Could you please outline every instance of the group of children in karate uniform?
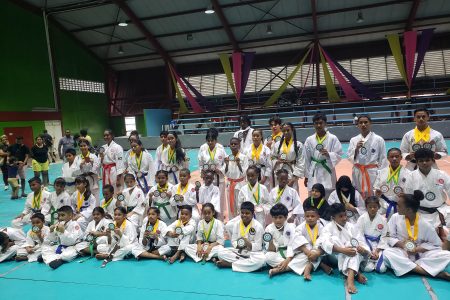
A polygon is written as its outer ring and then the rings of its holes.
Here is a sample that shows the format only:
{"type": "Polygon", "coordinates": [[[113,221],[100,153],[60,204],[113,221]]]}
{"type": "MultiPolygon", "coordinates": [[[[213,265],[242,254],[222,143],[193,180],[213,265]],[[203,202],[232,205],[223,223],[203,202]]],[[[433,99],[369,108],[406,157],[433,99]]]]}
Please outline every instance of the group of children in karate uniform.
{"type": "Polygon", "coordinates": [[[399,276],[411,271],[450,280],[450,275],[444,271],[450,260],[448,233],[449,216],[446,195],[450,194],[450,176],[433,167],[435,160],[446,155],[446,147],[442,146],[441,135],[429,131],[425,137],[416,132],[410,146],[401,145],[409,152],[394,148],[386,153],[383,139],[370,131],[370,118],[362,115],[357,122],[362,134],[350,140],[349,159],[354,165],[353,180],[346,176],[336,177],[335,167],[342,157],[342,147],[337,137],[326,131],[326,117],[318,113],[314,118],[315,135],[307,138],[304,145],[297,141],[294,127],[290,124],[281,125],[279,119],[270,119],[271,127],[281,129],[264,142],[261,131],[249,128],[249,122],[244,117],[242,127],[230,141],[231,156],[226,154],[223,146],[217,143],[217,130],[208,131],[205,144],[201,146],[198,156],[203,182],[190,183],[189,161],[175,133],[162,134],[163,145],[157,148],[156,164],[137,138],[130,138],[131,150],[125,154],[126,171],[111,183],[103,186],[103,199],[100,203],[91,190],[92,181],[81,175],[74,178],[75,190],[71,190],[64,178],[56,178],[52,194],[41,188],[39,177],[29,181],[32,192],[27,198],[24,211],[11,222],[13,226],[0,232],[1,261],[15,256],[17,260],[43,261],[54,269],[81,254],[103,260],[103,265],[132,255],[138,259],[163,259],[172,263],[190,257],[197,262],[213,261],[219,267],[232,267],[234,271],[251,272],[270,265],[269,276],[292,271],[311,281],[311,273],[319,267],[329,274],[334,264],[345,275],[349,293],[356,293],[354,279],[361,283],[368,281],[361,272],[384,272],[388,266],[399,276]],[[304,178],[310,194],[302,205],[298,192],[298,178],[304,178]],[[417,166],[416,170],[410,171],[399,164],[403,156],[410,166],[417,166]],[[29,222],[33,228],[25,235],[21,228],[29,222]],[[231,240],[231,247],[224,248],[225,239],[231,240]],[[120,178],[127,188],[121,189],[120,178]]]}

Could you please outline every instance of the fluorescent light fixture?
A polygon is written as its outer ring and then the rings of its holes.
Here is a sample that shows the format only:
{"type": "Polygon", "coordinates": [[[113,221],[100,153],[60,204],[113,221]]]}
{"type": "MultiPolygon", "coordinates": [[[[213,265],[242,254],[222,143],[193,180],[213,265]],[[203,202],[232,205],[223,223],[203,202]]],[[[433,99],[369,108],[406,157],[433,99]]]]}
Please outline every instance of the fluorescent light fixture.
{"type": "Polygon", "coordinates": [[[204,12],[206,13],[204,14],[214,14],[215,12],[211,4],[209,5],[208,5],[204,12]]]}
{"type": "Polygon", "coordinates": [[[356,22],[359,23],[363,23],[364,21],[363,14],[361,10],[360,12],[359,10],[358,15],[356,22]]]}
{"type": "Polygon", "coordinates": [[[128,26],[128,23],[125,21],[121,21],[117,24],[119,25],[117,26],[124,27],[128,26]]]}

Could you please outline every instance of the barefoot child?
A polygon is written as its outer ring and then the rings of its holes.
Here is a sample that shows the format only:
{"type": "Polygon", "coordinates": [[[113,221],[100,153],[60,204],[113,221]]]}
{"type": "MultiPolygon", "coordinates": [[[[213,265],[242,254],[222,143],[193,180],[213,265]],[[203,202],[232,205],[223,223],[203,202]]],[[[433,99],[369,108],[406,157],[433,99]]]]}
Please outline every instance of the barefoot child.
{"type": "Polygon", "coordinates": [[[210,203],[203,204],[202,211],[203,219],[198,223],[197,230],[197,239],[196,244],[190,244],[186,246],[185,253],[189,256],[196,262],[203,261],[216,260],[219,251],[223,250],[224,238],[224,226],[222,222],[215,218],[215,211],[214,206],[210,203]]]}
{"type": "Polygon", "coordinates": [[[350,223],[356,224],[358,217],[365,212],[365,206],[364,201],[360,193],[354,187],[349,177],[344,175],[339,178],[336,184],[336,190],[331,193],[328,199],[328,204],[331,205],[335,203],[340,203],[344,205],[346,209],[347,218],[350,223]]]}
{"type": "Polygon", "coordinates": [[[160,254],[164,256],[164,260],[168,260],[170,264],[174,263],[177,259],[181,262],[185,261],[185,256],[184,250],[186,246],[192,243],[195,237],[196,223],[191,217],[192,215],[192,207],[188,205],[183,205],[180,210],[180,218],[167,227],[165,232],[163,234],[167,239],[167,245],[162,246],[159,251],[160,254]]]}
{"type": "Polygon", "coordinates": [[[156,180],[157,184],[151,188],[148,195],[149,201],[149,206],[153,206],[158,208],[161,212],[160,219],[167,224],[169,224],[176,220],[177,215],[176,211],[176,207],[172,206],[170,202],[171,195],[170,191],[172,186],[168,181],[168,173],[162,170],[158,170],[156,174],[156,180]]]}
{"type": "Polygon", "coordinates": [[[399,197],[398,206],[398,214],[393,215],[390,220],[388,225],[390,235],[388,241],[390,247],[384,250],[383,255],[387,266],[391,268],[397,276],[402,276],[407,273],[412,272],[422,275],[436,277],[450,281],[450,274],[444,270],[450,262],[450,252],[441,249],[441,241],[434,228],[422,215],[418,213],[420,202],[424,198],[424,194],[419,190],[415,190],[413,195],[409,194],[404,194],[399,197]]]}
{"type": "Polygon", "coordinates": [[[333,258],[337,259],[338,268],[346,277],[346,285],[347,291],[351,294],[358,293],[354,283],[354,279],[356,275],[358,283],[364,284],[367,282],[367,278],[359,271],[360,265],[364,258],[366,256],[370,254],[369,247],[366,245],[361,233],[355,225],[347,221],[346,209],[344,205],[340,203],[333,203],[329,209],[332,221],[326,225],[320,238],[320,244],[322,249],[333,258]]]}
{"type": "Polygon", "coordinates": [[[44,225],[45,223],[45,218],[43,214],[39,213],[35,213],[31,218],[31,222],[32,228],[28,231],[24,245],[17,251],[16,261],[21,261],[28,260],[28,262],[34,262],[36,261],[43,262],[42,257],[42,249],[44,241],[50,233],[49,227],[44,225]]]}
{"type": "Polygon", "coordinates": [[[22,229],[19,229],[7,227],[8,228],[0,228],[0,263],[12,259],[25,242],[25,235],[22,229]]]}
{"type": "Polygon", "coordinates": [[[278,170],[276,175],[277,177],[278,186],[277,186],[270,191],[269,198],[270,203],[278,204],[278,203],[282,204],[287,208],[289,213],[288,218],[288,222],[292,223],[296,219],[301,223],[303,216],[303,210],[300,201],[299,195],[297,191],[291,187],[287,185],[289,180],[288,175],[288,171],[284,169],[278,170]]]}
{"type": "Polygon", "coordinates": [[[45,222],[50,225],[52,225],[57,221],[58,217],[58,209],[63,206],[71,205],[71,198],[69,194],[65,190],[66,183],[63,177],[57,177],[54,182],[54,187],[55,191],[50,194],[49,200],[44,204],[41,212],[45,217],[45,222]]]}
{"type": "Polygon", "coordinates": [[[220,188],[213,184],[214,177],[214,173],[208,170],[204,174],[203,180],[205,184],[200,186],[196,185],[196,194],[197,202],[202,205],[209,203],[213,205],[215,209],[216,214],[216,218],[223,220],[223,215],[221,212],[221,199],[220,188]]]}
{"type": "Polygon", "coordinates": [[[176,185],[172,186],[171,190],[170,190],[172,197],[170,198],[170,202],[172,206],[176,206],[178,212],[177,216],[179,219],[179,213],[181,206],[188,205],[192,207],[192,217],[196,223],[200,220],[200,217],[197,206],[196,195],[195,187],[191,184],[189,184],[190,177],[190,173],[189,169],[184,168],[179,171],[179,177],[180,183],[176,185]]]}
{"type": "Polygon", "coordinates": [[[159,219],[160,215],[160,210],[155,207],[150,207],[147,216],[144,220],[140,232],[138,243],[135,244],[132,253],[137,259],[163,259],[163,257],[159,252],[160,247],[166,244],[166,240],[161,233],[166,231],[167,226],[164,222],[159,219]]]}

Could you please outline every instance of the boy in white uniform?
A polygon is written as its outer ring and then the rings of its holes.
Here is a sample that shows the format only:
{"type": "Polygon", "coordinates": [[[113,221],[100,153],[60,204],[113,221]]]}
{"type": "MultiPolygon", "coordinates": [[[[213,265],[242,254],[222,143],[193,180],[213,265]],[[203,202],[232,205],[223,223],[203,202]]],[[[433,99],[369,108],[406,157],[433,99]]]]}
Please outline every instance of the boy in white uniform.
{"type": "Polygon", "coordinates": [[[411,172],[405,188],[405,193],[410,194],[415,190],[420,190],[426,196],[420,202],[419,213],[424,220],[430,223],[430,225],[439,230],[439,234],[443,240],[447,235],[445,231],[446,220],[449,218],[448,213],[448,207],[447,200],[450,195],[450,176],[443,171],[432,167],[435,162],[432,150],[422,148],[416,151],[415,155],[418,165],[418,169],[411,172]]]}
{"type": "Polygon", "coordinates": [[[197,182],[196,187],[196,199],[199,204],[203,205],[207,203],[211,203],[214,207],[216,214],[216,218],[223,220],[223,216],[221,208],[221,197],[219,188],[213,184],[214,177],[214,173],[211,171],[206,171],[204,175],[204,185],[199,186],[197,182]]]}
{"type": "Polygon", "coordinates": [[[236,272],[250,272],[257,271],[265,265],[265,258],[264,253],[262,250],[262,238],[264,231],[263,227],[257,220],[253,219],[254,211],[255,211],[254,206],[251,202],[243,202],[240,208],[241,213],[239,222],[235,222],[231,240],[233,248],[225,248],[218,253],[219,260],[215,264],[220,268],[231,267],[236,272]]]}
{"type": "Polygon", "coordinates": [[[31,216],[36,212],[40,212],[43,207],[50,197],[50,193],[43,189],[41,185],[42,183],[40,177],[33,177],[28,181],[30,188],[32,192],[28,194],[22,213],[12,220],[12,227],[17,228],[21,228],[25,225],[30,223],[31,216]]]}
{"type": "Polygon", "coordinates": [[[77,257],[77,252],[75,248],[76,244],[81,241],[82,235],[83,233],[80,226],[77,221],[72,220],[73,218],[73,209],[69,206],[64,206],[58,209],[58,218],[59,222],[51,226],[50,227],[50,232],[44,241],[44,244],[42,248],[42,255],[43,261],[53,269],[60,267],[63,263],[68,262],[77,257]]]}
{"type": "Polygon", "coordinates": [[[302,222],[303,216],[303,209],[300,202],[300,198],[298,192],[287,184],[289,180],[288,171],[284,169],[278,170],[276,175],[277,177],[278,186],[274,187],[269,194],[269,203],[275,204],[280,203],[284,205],[288,209],[289,215],[287,221],[291,223],[297,219],[298,222],[302,222]]]}
{"type": "Polygon", "coordinates": [[[71,198],[69,194],[65,191],[65,187],[66,183],[64,178],[60,177],[55,179],[54,184],[55,191],[50,194],[49,200],[43,206],[41,212],[45,217],[45,222],[50,225],[53,225],[57,220],[58,212],[57,212],[60,207],[68,205],[71,206],[71,198]]]}
{"type": "Polygon", "coordinates": [[[332,221],[326,225],[319,239],[319,243],[324,251],[333,259],[337,259],[337,263],[339,270],[346,277],[347,291],[352,294],[358,293],[354,283],[355,275],[359,283],[364,284],[367,282],[367,278],[359,271],[360,265],[363,261],[365,256],[370,254],[369,248],[366,244],[360,230],[354,225],[347,221],[346,209],[344,205],[340,203],[334,203],[329,208],[330,215],[332,216],[332,221]]]}
{"type": "Polygon", "coordinates": [[[14,257],[25,242],[25,234],[21,228],[20,229],[8,227],[6,228],[0,228],[0,263],[4,261],[8,260],[14,257]]]}
{"type": "Polygon", "coordinates": [[[104,139],[106,143],[100,150],[100,158],[102,166],[103,171],[102,176],[102,185],[110,184],[115,187],[116,194],[122,190],[122,176],[125,170],[123,158],[123,148],[114,141],[114,135],[112,130],[108,129],[104,131],[104,139]]]}
{"type": "Polygon", "coordinates": [[[387,266],[391,268],[397,276],[401,276],[409,272],[413,272],[421,275],[436,277],[450,281],[450,274],[444,270],[450,262],[450,252],[441,249],[441,241],[434,228],[418,212],[420,201],[424,198],[424,194],[420,190],[415,190],[413,195],[409,194],[404,194],[399,197],[398,206],[398,214],[394,214],[391,218],[388,225],[389,229],[389,237],[388,241],[390,248],[384,250],[383,255],[387,266]]]}
{"type": "Polygon", "coordinates": [[[324,187],[326,192],[326,199],[334,189],[337,180],[336,175],[336,165],[340,162],[342,155],[342,145],[337,137],[326,130],[327,123],[327,118],[323,113],[318,113],[313,118],[313,122],[316,133],[306,139],[303,153],[305,173],[305,179],[304,183],[310,192],[313,185],[320,182],[324,187]]]}
{"type": "Polygon", "coordinates": [[[371,118],[367,115],[360,115],[358,118],[358,127],[361,133],[351,139],[347,153],[349,161],[353,164],[352,175],[352,183],[364,198],[373,195],[373,185],[377,175],[377,171],[387,166],[385,143],[384,139],[380,136],[371,131],[371,127],[372,123],[371,118]]]}
{"type": "Polygon", "coordinates": [[[387,154],[390,165],[389,166],[378,171],[376,179],[373,186],[376,196],[381,198],[381,205],[379,213],[381,214],[385,214],[386,219],[390,219],[391,215],[397,212],[397,207],[398,195],[404,191],[406,182],[410,175],[410,171],[402,166],[400,163],[402,158],[400,149],[396,148],[389,149],[387,154]]]}
{"type": "Polygon", "coordinates": [[[65,189],[69,195],[72,195],[75,191],[76,190],[75,185],[75,178],[80,175],[81,175],[81,170],[80,172],[79,166],[80,165],[75,162],[76,157],[76,153],[75,149],[71,148],[70,148],[65,151],[65,155],[66,161],[63,165],[62,168],[62,176],[66,182],[65,189]]]}
{"type": "Polygon", "coordinates": [[[50,233],[49,227],[44,225],[45,223],[45,218],[43,214],[39,213],[35,213],[31,218],[31,222],[32,228],[28,231],[25,242],[22,246],[17,252],[16,261],[21,261],[28,260],[28,262],[37,262],[35,261],[43,262],[42,255],[42,249],[44,241],[50,233]]]}
{"type": "Polygon", "coordinates": [[[156,162],[155,163],[156,170],[160,170],[161,164],[161,157],[162,153],[168,146],[167,138],[168,132],[169,131],[161,131],[160,136],[161,145],[157,147],[155,157],[156,162]]]}
{"type": "Polygon", "coordinates": [[[249,148],[252,143],[252,138],[253,128],[250,127],[251,123],[249,116],[245,115],[244,115],[240,117],[239,121],[241,129],[236,132],[235,133],[233,137],[239,139],[240,141],[240,148],[243,153],[245,152],[247,148],[249,148]]]}
{"type": "Polygon", "coordinates": [[[261,170],[261,177],[259,181],[261,184],[265,185],[268,190],[270,190],[272,183],[272,171],[271,150],[263,144],[263,131],[260,129],[255,129],[253,132],[253,143],[243,152],[247,157],[249,161],[249,166],[255,165],[257,167],[261,170]]]}
{"type": "Polygon", "coordinates": [[[137,182],[139,186],[146,195],[149,190],[155,183],[155,173],[156,171],[154,162],[152,157],[150,153],[146,151],[142,144],[141,140],[131,142],[131,151],[128,157],[127,162],[127,171],[135,176],[137,182]]]}
{"type": "MultiPolygon", "coordinates": [[[[408,131],[403,137],[400,148],[402,152],[403,157],[407,162],[406,168],[412,171],[417,168],[417,162],[414,154],[418,149],[423,148],[431,150],[434,152],[434,159],[440,159],[447,156],[447,147],[442,134],[434,129],[431,129],[428,123],[430,116],[430,114],[428,110],[424,108],[419,108],[414,111],[414,120],[417,126],[412,130],[408,131]]],[[[432,167],[437,168],[436,163],[432,167]]]]}

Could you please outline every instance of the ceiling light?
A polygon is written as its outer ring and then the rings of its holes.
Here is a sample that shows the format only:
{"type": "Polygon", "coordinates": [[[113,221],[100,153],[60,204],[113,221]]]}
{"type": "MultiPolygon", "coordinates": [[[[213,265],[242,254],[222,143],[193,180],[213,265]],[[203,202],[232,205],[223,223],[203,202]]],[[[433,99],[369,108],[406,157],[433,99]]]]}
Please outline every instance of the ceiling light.
{"type": "Polygon", "coordinates": [[[361,10],[360,12],[359,10],[358,15],[356,22],[359,23],[363,23],[364,21],[363,14],[361,10]]]}
{"type": "Polygon", "coordinates": [[[120,55],[124,54],[124,51],[121,45],[120,47],[119,45],[118,52],[116,52],[120,55]]]}
{"type": "Polygon", "coordinates": [[[186,37],[187,40],[189,41],[193,40],[193,35],[190,33],[188,33],[186,37]]]}
{"type": "Polygon", "coordinates": [[[117,24],[119,25],[117,26],[124,27],[128,26],[128,23],[125,21],[121,21],[117,24]]]}
{"type": "Polygon", "coordinates": [[[266,34],[270,35],[273,34],[272,28],[271,25],[267,25],[266,32],[266,34]]]}
{"type": "Polygon", "coordinates": [[[212,5],[210,5],[212,4],[208,5],[204,12],[206,13],[204,14],[211,14],[215,13],[215,12],[212,5]]]}

